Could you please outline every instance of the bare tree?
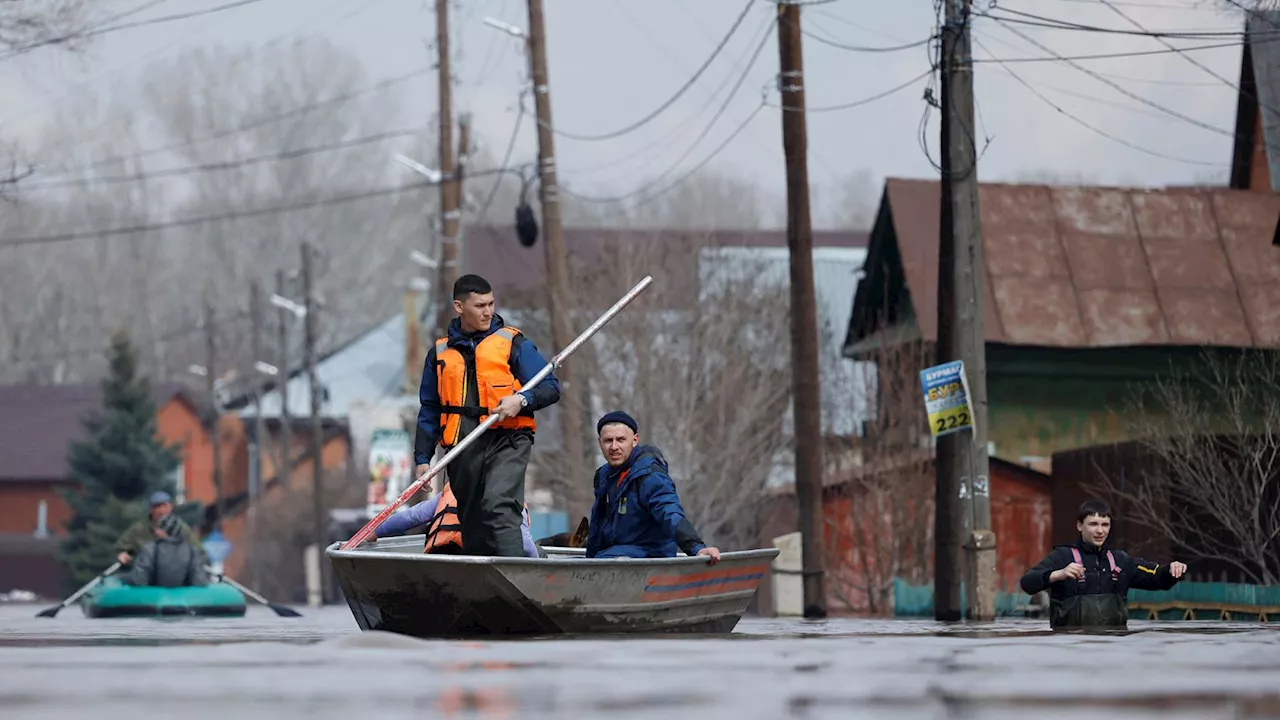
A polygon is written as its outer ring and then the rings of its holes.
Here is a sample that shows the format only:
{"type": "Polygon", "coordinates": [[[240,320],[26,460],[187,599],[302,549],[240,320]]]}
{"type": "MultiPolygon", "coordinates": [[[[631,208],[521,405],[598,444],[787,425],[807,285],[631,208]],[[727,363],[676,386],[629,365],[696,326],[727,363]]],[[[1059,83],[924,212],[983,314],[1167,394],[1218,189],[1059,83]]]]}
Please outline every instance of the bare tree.
{"type": "Polygon", "coordinates": [[[11,54],[23,53],[44,45],[60,44],[65,45],[75,45],[86,29],[87,13],[85,0],[0,0],[0,45],[11,54]]]}
{"type": "MultiPolygon", "coordinates": [[[[727,547],[752,547],[757,541],[757,510],[778,455],[790,445],[782,427],[790,398],[786,285],[758,282],[770,270],[758,262],[718,259],[711,236],[704,234],[643,233],[604,248],[594,263],[576,268],[577,303],[584,315],[593,315],[616,301],[619,293],[652,272],[656,285],[620,314],[575,357],[575,381],[584,384],[587,407],[575,409],[594,419],[611,409],[627,409],[641,424],[641,440],[662,449],[687,513],[708,542],[727,547]]],[[[590,478],[563,477],[553,456],[541,461],[540,474],[589,505],[590,478]]]]}
{"type": "Polygon", "coordinates": [[[859,375],[863,385],[855,391],[867,399],[873,410],[861,436],[851,440],[846,453],[830,452],[827,473],[838,511],[827,518],[829,573],[832,594],[851,611],[891,615],[894,578],[927,583],[931,565],[934,494],[933,450],[919,384],[919,369],[929,366],[929,350],[921,343],[883,345],[872,354],[876,372],[859,375]]]}
{"type": "Polygon", "coordinates": [[[1120,415],[1150,461],[1141,463],[1134,473],[1121,479],[1099,471],[1097,481],[1084,484],[1087,490],[1125,503],[1127,519],[1149,528],[1199,559],[1218,561],[1235,568],[1256,584],[1280,584],[1280,433],[1280,359],[1270,351],[1248,351],[1228,356],[1207,352],[1190,370],[1174,369],[1167,376],[1135,390],[1120,415]]]}
{"type": "Polygon", "coordinates": [[[838,229],[853,229],[862,230],[871,228],[877,214],[880,197],[880,186],[868,169],[861,169],[842,178],[831,191],[835,202],[827,203],[829,211],[821,223],[823,226],[838,229]]]}

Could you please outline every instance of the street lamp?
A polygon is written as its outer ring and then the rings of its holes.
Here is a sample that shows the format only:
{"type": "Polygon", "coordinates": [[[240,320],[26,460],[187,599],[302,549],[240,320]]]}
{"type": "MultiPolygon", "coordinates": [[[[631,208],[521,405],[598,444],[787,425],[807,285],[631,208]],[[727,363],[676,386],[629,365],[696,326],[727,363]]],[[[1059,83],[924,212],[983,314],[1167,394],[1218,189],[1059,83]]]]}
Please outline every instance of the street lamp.
{"type": "Polygon", "coordinates": [[[438,262],[424,253],[418,250],[413,250],[410,254],[410,258],[416,263],[424,267],[431,269],[436,269],[438,266],[438,262]]]}
{"type": "Polygon", "coordinates": [[[299,319],[306,317],[306,307],[280,295],[273,293],[270,297],[270,301],[272,305],[286,310],[293,313],[299,319]]]}
{"type": "Polygon", "coordinates": [[[431,183],[440,183],[443,179],[443,174],[439,171],[425,166],[401,154],[397,154],[393,156],[396,161],[426,178],[431,183]]]}
{"type": "Polygon", "coordinates": [[[515,37],[524,39],[528,39],[526,32],[522,29],[518,27],[491,17],[485,17],[483,21],[485,24],[515,37]]]}

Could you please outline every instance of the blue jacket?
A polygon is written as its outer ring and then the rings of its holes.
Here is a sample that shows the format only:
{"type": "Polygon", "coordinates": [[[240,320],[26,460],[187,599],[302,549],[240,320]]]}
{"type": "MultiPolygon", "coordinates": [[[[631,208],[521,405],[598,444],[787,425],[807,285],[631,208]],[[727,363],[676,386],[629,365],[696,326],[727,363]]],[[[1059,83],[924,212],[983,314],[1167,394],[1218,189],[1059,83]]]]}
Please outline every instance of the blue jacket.
{"type": "MultiPolygon", "coordinates": [[[[415,465],[429,463],[440,437],[440,405],[436,369],[436,353],[434,344],[426,355],[420,383],[420,404],[415,441],[415,465]]],[[[512,344],[510,367],[517,381],[523,385],[548,364],[532,341],[521,333],[512,344]]],[[[473,357],[475,347],[483,339],[505,326],[503,319],[495,313],[488,330],[477,333],[464,333],[457,317],[450,323],[447,333],[449,347],[463,350],[464,355],[473,357]]],[[[532,390],[523,393],[528,399],[527,412],[534,412],[556,403],[560,396],[560,386],[553,372],[532,390]]]]}
{"type": "Polygon", "coordinates": [[[694,555],[706,546],[699,537],[684,512],[661,451],[654,446],[638,445],[622,466],[613,468],[606,464],[597,469],[594,479],[595,500],[592,508],[585,557],[631,557],[636,558],[676,556],[678,547],[689,555],[694,555]]]}

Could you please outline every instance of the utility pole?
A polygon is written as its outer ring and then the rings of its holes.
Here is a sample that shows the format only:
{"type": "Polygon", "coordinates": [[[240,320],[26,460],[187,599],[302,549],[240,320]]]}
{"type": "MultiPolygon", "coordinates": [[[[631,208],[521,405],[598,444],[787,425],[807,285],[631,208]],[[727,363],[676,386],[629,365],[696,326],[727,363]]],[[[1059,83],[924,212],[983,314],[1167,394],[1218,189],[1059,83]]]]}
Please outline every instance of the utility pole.
{"type": "Polygon", "coordinates": [[[790,258],[790,314],[793,404],[795,435],[795,482],[802,547],[802,578],[804,614],[807,618],[826,617],[824,528],[822,496],[823,471],[818,352],[817,314],[813,274],[812,235],[807,168],[807,139],[800,14],[799,4],[787,3],[779,7],[778,36],[781,69],[779,84],[783,104],[782,124],[787,186],[787,235],[790,258]]]}
{"type": "Polygon", "coordinates": [[[937,364],[960,358],[967,381],[972,422],[971,430],[938,437],[936,446],[935,591],[935,617],[940,620],[959,620],[960,551],[962,545],[968,619],[988,621],[995,618],[995,590],[996,539],[991,527],[988,456],[985,339],[983,324],[983,250],[981,240],[974,115],[972,51],[970,38],[971,0],[946,0],[946,18],[942,33],[942,163],[939,253],[937,364]]]}
{"type": "MultiPolygon", "coordinates": [[[[288,325],[290,321],[290,313],[286,308],[280,308],[277,313],[278,321],[278,330],[279,373],[277,377],[277,386],[281,404],[280,417],[280,448],[278,453],[277,476],[287,488],[291,479],[292,453],[291,422],[289,412],[289,395],[288,388],[291,367],[289,358],[288,325]]],[[[285,271],[279,270],[276,274],[276,294],[282,297],[286,296],[285,271]]]]}
{"type": "Polygon", "coordinates": [[[205,364],[206,387],[210,405],[211,419],[209,430],[213,459],[212,465],[215,494],[216,516],[215,528],[220,528],[225,514],[220,448],[220,413],[216,393],[216,359],[215,326],[212,307],[207,288],[204,299],[203,316],[206,355],[205,364]]]}
{"type": "MultiPolygon", "coordinates": [[[[569,272],[558,191],[547,60],[543,0],[528,0],[529,25],[528,30],[528,50],[538,126],[539,184],[547,278],[550,286],[549,299],[553,353],[564,349],[575,338],[570,316],[568,284],[569,272]]],[[[584,464],[582,412],[584,407],[572,382],[570,368],[565,364],[556,373],[561,389],[559,417],[562,425],[564,450],[567,461],[563,470],[566,487],[571,488],[568,510],[576,516],[581,509],[577,505],[579,479],[585,471],[584,464]]]]}
{"type": "MultiPolygon", "coordinates": [[[[327,544],[327,523],[325,519],[322,454],[322,426],[320,410],[321,396],[317,372],[316,348],[317,324],[314,291],[313,260],[314,250],[310,242],[302,241],[302,272],[305,314],[304,321],[305,333],[304,338],[305,362],[309,379],[310,405],[310,452],[313,469],[313,505],[314,541],[321,565],[323,566],[322,554],[327,544]]],[[[319,603],[323,603],[323,586],[322,582],[319,603]]]]}
{"type": "MultiPolygon", "coordinates": [[[[248,513],[250,549],[255,549],[258,538],[257,516],[259,496],[261,488],[263,463],[262,459],[265,430],[265,425],[261,410],[262,389],[256,373],[256,365],[262,357],[262,302],[260,282],[256,278],[251,281],[250,290],[250,313],[252,326],[251,351],[255,367],[253,388],[254,414],[253,453],[251,470],[252,474],[249,490],[249,502],[248,513]]],[[[256,587],[258,563],[250,562],[251,580],[256,587]]]]}
{"type": "Polygon", "coordinates": [[[448,0],[436,0],[439,125],[438,138],[439,170],[443,177],[440,188],[441,223],[440,228],[440,264],[437,271],[438,283],[436,293],[440,301],[437,307],[436,324],[431,340],[443,336],[452,318],[452,293],[458,270],[458,241],[461,212],[460,180],[457,176],[453,142],[453,115],[451,67],[448,16],[448,0]]]}

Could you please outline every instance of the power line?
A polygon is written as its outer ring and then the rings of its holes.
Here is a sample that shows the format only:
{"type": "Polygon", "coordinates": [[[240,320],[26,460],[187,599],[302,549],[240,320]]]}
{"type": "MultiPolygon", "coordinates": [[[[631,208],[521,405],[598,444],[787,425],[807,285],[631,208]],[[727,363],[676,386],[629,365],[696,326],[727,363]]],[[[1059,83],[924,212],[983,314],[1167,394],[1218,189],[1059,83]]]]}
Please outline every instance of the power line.
{"type": "Polygon", "coordinates": [[[176,142],[136,152],[109,157],[72,167],[68,171],[88,169],[127,160],[135,160],[176,149],[214,140],[229,137],[293,117],[305,114],[324,107],[343,103],[361,96],[375,93],[397,84],[434,72],[434,67],[426,66],[402,75],[383,80],[361,89],[345,93],[326,99],[309,103],[269,116],[257,119],[232,128],[216,131],[204,137],[186,141],[176,142]]]}
{"type": "MultiPolygon", "coordinates": [[[[680,137],[690,135],[690,130],[716,103],[719,96],[736,74],[738,67],[750,57],[757,42],[764,42],[771,33],[775,21],[772,15],[765,15],[759,28],[751,34],[752,41],[735,60],[729,74],[721,81],[714,83],[714,90],[706,90],[706,100],[686,120],[671,126],[668,131],[624,154],[587,166],[564,170],[574,175],[589,174],[608,169],[617,170],[632,159],[643,156],[654,162],[660,149],[673,147],[680,137]]],[[[644,35],[656,41],[653,33],[628,12],[625,3],[618,3],[619,12],[630,19],[644,35]]],[[[674,56],[666,46],[658,43],[659,47],[675,62],[674,56]]],[[[760,145],[762,151],[768,152],[771,147],[760,145]]],[[[643,165],[647,167],[655,163],[648,162],[643,165]]]]}
{"type": "MultiPolygon", "coordinates": [[[[1198,120],[1143,97],[1130,91],[1114,82],[1061,56],[1056,56],[1061,60],[1076,69],[1111,87],[1121,93],[1129,97],[1166,114],[1211,132],[1234,138],[1235,133],[1198,120]]],[[[1005,25],[1006,29],[1016,34],[1045,52],[1056,55],[1052,50],[1013,27],[1005,25]]],[[[996,21],[1004,24],[1002,20],[996,21]]]]}
{"type": "MultiPolygon", "coordinates": [[[[509,170],[509,165],[519,134],[524,114],[522,101],[517,107],[517,117],[499,168],[503,171],[509,170]]],[[[483,223],[492,204],[495,200],[503,179],[501,174],[498,174],[483,205],[475,216],[483,223]]]]}
{"type": "Polygon", "coordinates": [[[701,77],[723,50],[754,6],[755,0],[749,0],[727,33],[702,65],[676,93],[654,111],[629,125],[618,130],[597,135],[576,134],[554,128],[539,119],[539,123],[557,135],[570,139],[581,141],[600,141],[615,138],[629,133],[643,126],[655,118],[671,106],[690,89],[697,80],[701,77]]]}
{"type": "MultiPolygon", "coordinates": [[[[761,53],[768,43],[770,36],[768,30],[757,46],[740,76],[726,98],[705,128],[693,141],[682,155],[664,172],[635,190],[618,196],[608,197],[595,197],[576,194],[561,187],[561,192],[577,199],[589,202],[602,203],[617,203],[646,194],[650,189],[672,174],[680,164],[685,161],[708,134],[730,105],[753,68],[761,53]]],[[[777,23],[776,17],[769,22],[770,30],[777,23]]],[[[746,127],[744,123],[737,132],[746,127]]]]}
{"type": "Polygon", "coordinates": [[[1110,28],[1070,22],[1001,7],[992,7],[991,9],[1031,19],[1031,20],[995,16],[987,12],[975,12],[974,15],[1004,22],[1062,30],[1080,31],[1097,33],[1152,37],[1188,39],[1210,39],[1228,37],[1243,37],[1244,33],[1238,30],[1220,31],[1172,31],[1128,30],[1121,28],[1110,28]]]}
{"type": "MultiPolygon", "coordinates": [[[[1164,49],[1162,50],[1136,51],[1070,56],[1055,54],[1045,57],[1004,58],[1001,62],[1008,63],[1041,62],[1054,62],[1116,59],[1170,54],[1175,51],[1164,49]]],[[[1242,42],[1229,42],[1194,46],[1179,49],[1178,52],[1187,52],[1240,47],[1242,42]]],[[[1004,25],[1004,21],[998,18],[990,17],[1007,29],[1013,31],[1010,27],[1004,25]]],[[[993,62],[989,59],[974,59],[973,62],[993,62]]]]}
{"type": "Polygon", "coordinates": [[[419,127],[378,133],[343,141],[233,160],[122,175],[51,181],[18,186],[18,192],[26,192],[63,187],[86,186],[132,182],[142,182],[164,177],[174,177],[198,173],[231,170],[264,163],[295,159],[320,153],[352,148],[393,139],[420,135],[424,130],[419,127]]]}
{"type": "MultiPolygon", "coordinates": [[[[85,39],[124,30],[204,16],[263,2],[267,0],[235,0],[235,1],[203,10],[160,17],[80,31],[38,41],[14,49],[0,56],[0,61],[6,60],[18,55],[41,47],[62,44],[72,40],[85,39]]],[[[149,6],[129,11],[112,19],[134,14],[149,6]]]]}
{"type": "Polygon", "coordinates": [[[914,42],[892,46],[873,47],[869,46],[858,46],[841,43],[824,37],[810,30],[802,29],[802,34],[828,46],[853,52],[882,53],[895,52],[920,47],[928,44],[934,37],[929,37],[914,42]]]}
{"type": "Polygon", "coordinates": [[[372,190],[288,204],[272,206],[152,223],[146,223],[129,226],[0,240],[0,247],[11,247],[41,244],[50,244],[150,232],[160,230],[268,215],[360,201],[373,198],[391,196],[421,189],[435,185],[428,182],[417,182],[412,184],[372,190]]]}
{"type": "Polygon", "coordinates": [[[1222,167],[1224,163],[1216,163],[1184,158],[1167,154],[1141,146],[1107,132],[1059,106],[1001,62],[978,38],[972,38],[973,42],[985,51],[996,63],[1000,64],[1003,70],[1040,100],[1061,114],[1093,132],[1105,138],[1134,150],[1154,157],[1188,164],[1204,166],[1222,167]]]}
{"type": "MultiPolygon", "coordinates": [[[[104,72],[111,76],[117,76],[126,68],[154,57],[179,44],[180,40],[174,41],[104,72]]],[[[38,118],[46,116],[67,99],[76,96],[79,91],[98,75],[70,84],[70,89],[60,94],[53,102],[47,111],[33,115],[38,118]]],[[[69,150],[75,150],[89,143],[99,131],[109,126],[112,122],[133,116],[140,111],[136,109],[115,115],[92,130],[87,131],[83,134],[90,139],[70,145],[69,150]]],[[[290,31],[277,34],[259,49],[264,49],[275,45],[291,35],[296,35],[302,28],[317,22],[321,13],[317,13],[308,21],[298,24],[290,31]]],[[[345,19],[361,13],[381,0],[370,0],[362,6],[341,16],[339,20],[345,19]]],[[[228,76],[223,76],[206,86],[206,89],[217,87],[228,81],[228,76]]],[[[338,0],[326,10],[340,9],[349,0],[338,0]]],[[[294,40],[295,44],[303,38],[315,34],[315,29],[294,40]]],[[[234,68],[244,61],[243,57],[237,59],[229,68],[234,68]]],[[[76,166],[66,170],[76,170],[76,166]]]]}
{"type": "MultiPolygon", "coordinates": [[[[936,70],[931,67],[923,73],[903,83],[883,92],[858,100],[837,105],[807,108],[807,111],[812,113],[836,111],[862,106],[889,96],[909,87],[921,80],[932,75],[936,70]]],[[[782,105],[766,103],[767,106],[790,112],[805,112],[806,108],[800,108],[782,105]]]]}
{"type": "MultiPolygon", "coordinates": [[[[1173,80],[1154,78],[1145,78],[1107,72],[1095,71],[1100,75],[1121,81],[1137,83],[1183,87],[1216,87],[1220,84],[1216,82],[1202,81],[1173,80]]],[[[995,36],[984,34],[988,41],[997,43],[1003,46],[1024,53],[1024,48],[995,36]]],[[[1092,3],[1098,0],[1084,0],[1092,3]]],[[[1051,60],[1056,62],[1056,58],[1045,58],[1051,60]]]]}

